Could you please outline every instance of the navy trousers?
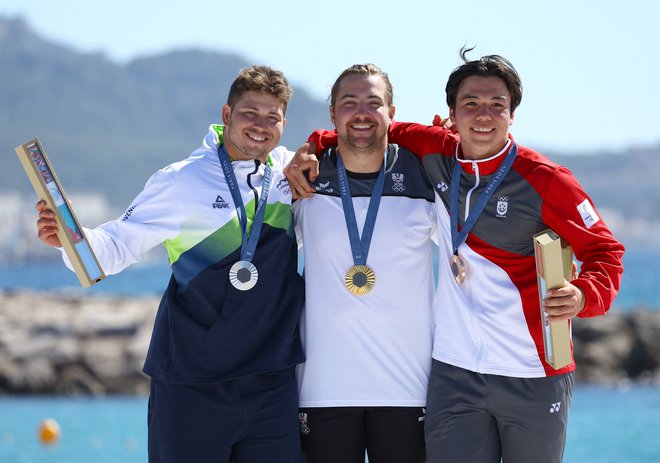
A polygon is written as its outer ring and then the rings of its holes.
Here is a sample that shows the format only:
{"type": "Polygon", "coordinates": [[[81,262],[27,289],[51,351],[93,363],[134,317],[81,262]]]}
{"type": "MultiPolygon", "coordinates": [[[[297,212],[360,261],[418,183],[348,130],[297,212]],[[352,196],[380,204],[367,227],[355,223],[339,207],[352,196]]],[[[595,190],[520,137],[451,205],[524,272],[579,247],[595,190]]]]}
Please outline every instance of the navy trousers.
{"type": "Polygon", "coordinates": [[[148,414],[149,442],[149,463],[302,463],[298,419],[298,409],[297,385],[294,367],[286,370],[255,375],[213,384],[175,384],[152,379],[148,414]]]}

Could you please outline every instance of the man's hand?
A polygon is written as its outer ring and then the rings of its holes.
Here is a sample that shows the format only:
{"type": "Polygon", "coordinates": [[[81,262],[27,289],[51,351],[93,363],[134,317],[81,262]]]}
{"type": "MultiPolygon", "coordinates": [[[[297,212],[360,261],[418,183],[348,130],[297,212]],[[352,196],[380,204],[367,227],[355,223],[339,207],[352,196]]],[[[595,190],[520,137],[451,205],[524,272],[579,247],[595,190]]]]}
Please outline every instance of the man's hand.
{"type": "Polygon", "coordinates": [[[316,156],[316,145],[313,143],[304,143],[296,152],[293,158],[285,168],[284,171],[290,185],[293,199],[297,199],[311,197],[316,190],[309,183],[317,178],[319,173],[318,160],[316,156]],[[308,172],[308,178],[304,173],[308,172]]]}
{"type": "Polygon", "coordinates": [[[57,235],[58,230],[54,212],[51,210],[46,208],[46,201],[41,200],[36,203],[35,209],[39,212],[39,218],[37,221],[37,230],[39,239],[46,244],[53,247],[61,247],[62,245],[57,235]]]}
{"type": "Polygon", "coordinates": [[[547,315],[548,321],[552,322],[570,319],[575,317],[583,310],[585,303],[585,299],[582,290],[565,280],[565,285],[561,288],[548,290],[544,301],[543,308],[547,315]]]}
{"type": "Polygon", "coordinates": [[[432,124],[433,126],[437,126],[445,128],[455,133],[457,133],[457,129],[454,123],[449,117],[445,119],[443,119],[440,115],[436,114],[433,119],[432,124]]]}

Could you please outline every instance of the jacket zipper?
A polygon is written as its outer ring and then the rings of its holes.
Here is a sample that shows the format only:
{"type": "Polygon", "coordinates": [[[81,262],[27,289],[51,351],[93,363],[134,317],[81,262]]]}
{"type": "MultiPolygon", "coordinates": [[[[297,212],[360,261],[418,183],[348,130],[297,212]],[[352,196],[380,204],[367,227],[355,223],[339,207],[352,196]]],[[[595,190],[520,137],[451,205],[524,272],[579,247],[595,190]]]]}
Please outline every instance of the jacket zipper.
{"type": "Polygon", "coordinates": [[[255,214],[256,212],[256,205],[258,204],[259,200],[259,195],[257,189],[253,186],[251,181],[252,175],[256,174],[258,172],[260,164],[261,164],[259,160],[254,160],[255,166],[255,170],[248,174],[247,179],[247,183],[251,190],[252,190],[255,200],[255,214]]]}
{"type": "MultiPolygon", "coordinates": [[[[477,189],[480,183],[480,177],[479,166],[477,162],[473,160],[472,165],[475,177],[475,182],[472,188],[466,193],[464,223],[467,219],[470,212],[470,205],[471,195],[474,190],[477,189]]],[[[477,372],[480,372],[480,367],[483,350],[483,342],[481,337],[478,332],[473,333],[478,340],[478,348],[476,358],[476,368],[477,372]]],[[[472,313],[474,322],[472,325],[480,329],[480,321],[479,314],[472,311],[469,312],[472,313]]],[[[468,298],[470,302],[470,306],[473,306],[472,301],[472,291],[468,281],[466,281],[466,290],[468,293],[468,298]]]]}

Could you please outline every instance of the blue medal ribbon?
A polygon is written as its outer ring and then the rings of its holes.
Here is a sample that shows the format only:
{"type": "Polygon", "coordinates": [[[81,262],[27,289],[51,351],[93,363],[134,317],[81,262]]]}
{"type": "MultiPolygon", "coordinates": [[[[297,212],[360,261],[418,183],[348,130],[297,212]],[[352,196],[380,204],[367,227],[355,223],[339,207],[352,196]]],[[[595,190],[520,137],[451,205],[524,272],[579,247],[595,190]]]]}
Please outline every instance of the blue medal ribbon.
{"type": "Polygon", "coordinates": [[[266,163],[262,186],[262,190],[255,213],[251,230],[248,237],[247,228],[247,215],[236,177],[224,145],[220,145],[218,149],[218,155],[221,166],[239,216],[240,224],[242,233],[241,260],[251,262],[255,252],[263,222],[267,199],[269,194],[271,181],[271,171],[270,166],[266,163]]]}
{"type": "Polygon", "coordinates": [[[345,167],[338,150],[336,151],[337,165],[337,175],[345,219],[354,262],[355,265],[366,265],[371,240],[383,191],[386,165],[387,159],[387,149],[385,152],[383,164],[374,186],[367,211],[361,238],[359,234],[349,183],[345,167]]]}
{"type": "Polygon", "coordinates": [[[458,248],[466,239],[468,234],[475,224],[485,207],[497,188],[501,183],[512,166],[517,154],[517,145],[514,143],[497,171],[493,176],[479,197],[474,207],[471,211],[466,219],[460,232],[458,230],[458,196],[461,172],[462,169],[460,164],[457,160],[453,169],[450,188],[450,219],[453,254],[458,256],[458,248]]]}

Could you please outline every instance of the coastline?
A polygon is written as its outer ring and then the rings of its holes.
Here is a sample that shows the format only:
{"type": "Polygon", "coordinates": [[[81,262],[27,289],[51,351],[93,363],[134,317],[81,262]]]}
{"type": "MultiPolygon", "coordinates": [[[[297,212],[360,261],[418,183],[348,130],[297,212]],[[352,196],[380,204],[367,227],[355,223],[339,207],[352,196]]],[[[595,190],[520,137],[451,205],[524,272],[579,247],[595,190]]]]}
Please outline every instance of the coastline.
{"type": "MultiPolygon", "coordinates": [[[[160,300],[159,296],[133,297],[69,294],[58,292],[0,291],[0,395],[20,394],[94,395],[117,394],[148,394],[149,380],[141,371],[148,347],[154,318],[160,300]]],[[[576,363],[576,383],[604,385],[639,384],[660,387],[660,311],[643,310],[617,311],[615,306],[606,316],[575,320],[573,324],[573,338],[576,363]]]]}

